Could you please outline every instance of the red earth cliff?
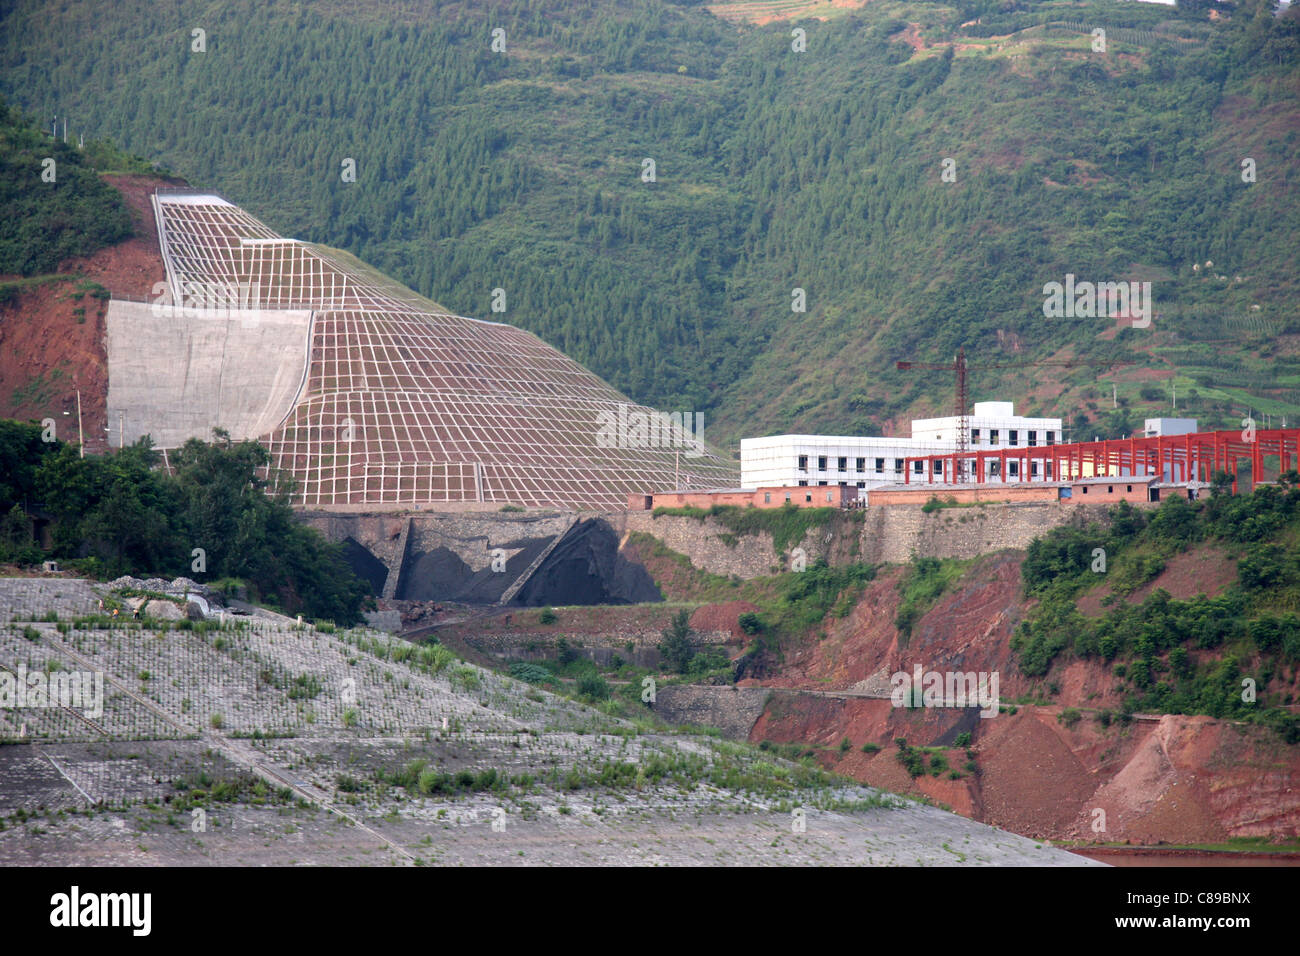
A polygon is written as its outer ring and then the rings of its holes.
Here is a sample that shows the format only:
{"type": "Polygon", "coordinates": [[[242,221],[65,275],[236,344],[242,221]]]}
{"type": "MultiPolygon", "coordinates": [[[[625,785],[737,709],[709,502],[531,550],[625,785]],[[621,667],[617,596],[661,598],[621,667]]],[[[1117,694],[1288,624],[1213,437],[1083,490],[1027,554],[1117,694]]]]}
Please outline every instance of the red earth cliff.
{"type": "MultiPolygon", "coordinates": [[[[1021,674],[1009,645],[1022,608],[1019,553],[1007,552],[978,559],[960,583],[915,624],[910,639],[901,643],[893,622],[898,606],[897,569],[888,569],[870,584],[848,618],[827,622],[826,638],[789,654],[778,676],[760,683],[789,690],[775,694],[751,732],[751,740],[798,744],[813,749],[822,765],[858,780],[895,791],[923,795],[964,815],[1036,838],[1103,843],[1222,843],[1233,837],[1300,838],[1300,747],[1288,746],[1270,729],[1203,716],[1145,715],[1102,723],[1101,710],[1117,710],[1123,702],[1108,664],[1093,659],[1071,660],[1040,681],[1021,674]],[[895,707],[888,698],[890,675],[920,665],[926,670],[998,673],[1003,704],[1020,699],[1052,700],[983,719],[973,709],[895,707]],[[897,737],[927,749],[927,769],[941,753],[943,770],[912,778],[898,757],[897,737]],[[1068,727],[1056,718],[1067,706],[1083,715],[1068,727]],[[969,731],[971,755],[955,741],[969,731]],[[827,697],[833,690],[877,696],[827,697]]],[[[1232,574],[1207,575],[1197,570],[1222,565],[1215,555],[1194,551],[1174,561],[1154,584],[1180,597],[1223,588],[1232,574]]],[[[1295,693],[1295,674],[1278,676],[1267,689],[1276,694],[1295,693]]]]}

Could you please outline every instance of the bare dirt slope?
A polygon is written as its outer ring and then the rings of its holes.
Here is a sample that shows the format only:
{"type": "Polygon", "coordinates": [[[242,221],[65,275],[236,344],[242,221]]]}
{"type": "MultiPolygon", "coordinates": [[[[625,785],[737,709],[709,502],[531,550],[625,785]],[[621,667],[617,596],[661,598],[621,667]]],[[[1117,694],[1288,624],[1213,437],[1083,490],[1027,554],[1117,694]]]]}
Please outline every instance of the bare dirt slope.
{"type": "Polygon", "coordinates": [[[24,283],[9,300],[0,304],[0,417],[33,420],[54,418],[59,439],[77,440],[77,390],[81,394],[82,430],[87,450],[98,451],[106,448],[107,355],[105,345],[105,316],[108,304],[102,293],[149,298],[156,283],[165,277],[148,195],[156,188],[176,182],[149,177],[108,175],[103,178],[118,188],[128,203],[136,236],[88,256],[63,261],[57,274],[41,281],[24,283]]]}

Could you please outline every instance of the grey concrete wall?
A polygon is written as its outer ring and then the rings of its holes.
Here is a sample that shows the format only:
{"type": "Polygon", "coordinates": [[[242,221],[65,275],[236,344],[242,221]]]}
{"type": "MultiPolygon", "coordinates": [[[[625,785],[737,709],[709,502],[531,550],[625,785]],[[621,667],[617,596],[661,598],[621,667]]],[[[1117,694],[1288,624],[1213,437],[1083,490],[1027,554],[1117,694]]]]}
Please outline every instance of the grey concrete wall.
{"type": "Polygon", "coordinates": [[[112,300],[105,315],[109,380],[107,411],[110,445],[117,447],[122,432],[127,445],[148,433],[158,447],[175,448],[191,437],[210,439],[212,427],[226,428],[234,439],[253,439],[272,432],[293,408],[303,382],[307,365],[311,314],[305,311],[234,310],[201,312],[194,309],[112,300]]]}
{"type": "Polygon", "coordinates": [[[927,514],[918,506],[890,506],[867,509],[861,532],[861,560],[873,563],[910,561],[913,555],[941,558],[967,558],[1008,548],[1021,549],[1053,528],[1067,524],[1081,525],[1103,518],[1107,509],[1103,507],[1047,502],[1028,502],[1008,504],[988,504],[982,507],[940,509],[927,514]]]}

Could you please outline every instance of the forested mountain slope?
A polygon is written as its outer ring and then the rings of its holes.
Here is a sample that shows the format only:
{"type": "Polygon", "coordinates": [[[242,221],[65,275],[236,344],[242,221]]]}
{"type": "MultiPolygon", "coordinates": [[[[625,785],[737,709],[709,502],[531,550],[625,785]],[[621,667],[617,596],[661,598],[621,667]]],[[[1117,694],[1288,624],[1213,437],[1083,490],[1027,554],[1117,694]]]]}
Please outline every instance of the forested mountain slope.
{"type": "Polygon", "coordinates": [[[1266,2],[1177,7],[1112,2],[874,3],[831,19],[747,25],[717,18],[704,8],[646,0],[436,4],[422,0],[317,3],[124,0],[113,5],[16,0],[0,18],[0,91],[40,118],[65,115],[87,138],[105,136],[235,200],[282,233],[345,248],[459,313],[506,320],[535,332],[638,400],[669,409],[704,410],[712,442],[778,430],[869,431],[950,406],[951,376],[894,372],[896,359],[946,360],[963,345],[973,361],[1132,357],[1139,364],[1113,372],[1041,370],[975,377],[972,396],[1016,399],[1021,411],[1063,414],[1081,434],[1124,434],[1145,414],[1168,413],[1175,384],[1179,410],[1212,425],[1232,425],[1246,413],[1300,416],[1295,252],[1300,225],[1293,159],[1300,145],[1300,15],[1275,16],[1266,2]],[[1046,319],[1042,286],[1070,274],[1089,281],[1150,280],[1157,313],[1149,329],[1101,318],[1046,319]],[[1106,51],[1093,51],[1092,27],[1107,28],[1106,51]],[[805,291],[806,312],[791,311],[795,288],[805,291]],[[1243,182],[1243,159],[1253,159],[1254,182],[1243,182]]]}

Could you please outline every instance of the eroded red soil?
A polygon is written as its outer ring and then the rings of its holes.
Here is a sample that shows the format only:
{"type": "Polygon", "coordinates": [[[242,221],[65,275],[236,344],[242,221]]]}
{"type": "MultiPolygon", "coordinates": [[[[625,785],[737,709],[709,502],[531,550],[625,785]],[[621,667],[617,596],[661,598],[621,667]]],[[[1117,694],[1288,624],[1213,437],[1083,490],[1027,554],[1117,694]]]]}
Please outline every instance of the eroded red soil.
{"type": "MultiPolygon", "coordinates": [[[[973,818],[1036,838],[1133,845],[1219,843],[1234,837],[1300,838],[1300,747],[1288,746],[1269,729],[1201,716],[1165,715],[1102,723],[1101,710],[1118,710],[1123,701],[1108,663],[1093,659],[1062,662],[1042,681],[1021,675],[1009,644],[1021,611],[1019,559],[1014,553],[987,556],[974,565],[959,590],[945,597],[914,626],[911,639],[901,645],[892,623],[898,607],[895,570],[874,580],[849,618],[829,624],[827,638],[790,655],[779,676],[761,683],[780,688],[751,732],[751,741],[791,742],[815,748],[822,765],[863,782],[932,799],[973,818]],[[972,710],[952,708],[895,708],[889,699],[831,697],[806,691],[889,692],[889,675],[920,663],[926,670],[998,672],[1002,702],[1024,698],[1051,699],[1052,705],[1020,705],[1015,713],[984,719],[972,710]],[[911,778],[897,756],[900,736],[913,747],[941,746],[945,767],[940,773],[911,778]],[[968,769],[966,751],[953,746],[962,731],[971,732],[976,769],[968,769]],[[1082,717],[1067,727],[1057,718],[1066,707],[1078,708],[1082,717]],[[862,752],[863,743],[880,747],[875,753],[862,752]]],[[[1201,549],[1171,560],[1166,570],[1131,600],[1161,586],[1179,598],[1220,591],[1231,577],[1231,566],[1215,549],[1201,549]]],[[[1295,692],[1295,674],[1283,674],[1267,689],[1275,695],[1295,692]]]]}
{"type": "Polygon", "coordinates": [[[58,439],[78,441],[77,392],[81,400],[81,432],[88,452],[106,449],[107,358],[104,332],[107,301],[92,294],[96,285],[114,294],[148,298],[164,273],[149,196],[155,188],[176,183],[142,176],[104,176],[122,192],[130,209],[137,236],[88,256],[61,262],[58,278],[27,286],[0,307],[0,417],[40,421],[53,418],[58,439]]]}

